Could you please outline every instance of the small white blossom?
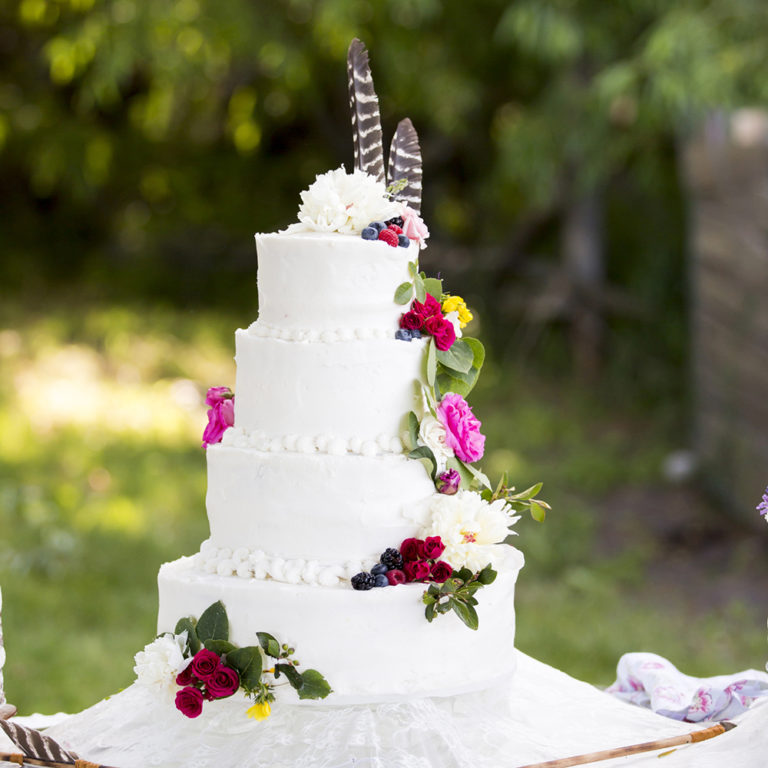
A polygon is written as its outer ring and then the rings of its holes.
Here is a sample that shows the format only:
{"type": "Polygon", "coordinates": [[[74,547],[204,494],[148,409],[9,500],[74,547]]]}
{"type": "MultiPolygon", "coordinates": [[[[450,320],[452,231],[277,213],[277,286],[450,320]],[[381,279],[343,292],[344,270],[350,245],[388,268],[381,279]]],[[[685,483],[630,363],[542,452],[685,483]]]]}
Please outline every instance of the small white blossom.
{"type": "Polygon", "coordinates": [[[483,500],[480,494],[471,491],[461,490],[456,495],[436,495],[430,504],[431,519],[423,532],[423,536],[440,536],[446,547],[443,557],[454,569],[466,567],[475,572],[490,564],[497,566],[503,555],[501,544],[511,532],[508,528],[519,520],[519,516],[510,515],[504,500],[497,500],[490,503],[483,500]]]}
{"type": "Polygon", "coordinates": [[[183,653],[187,640],[187,632],[185,631],[178,635],[167,633],[159,637],[135,655],[135,662],[134,671],[137,676],[137,683],[148,686],[158,686],[170,692],[174,691],[176,687],[175,682],[177,676],[187,667],[191,660],[184,657],[183,653]]]}
{"type": "Polygon", "coordinates": [[[454,451],[446,444],[446,427],[429,413],[422,419],[419,430],[419,438],[422,443],[431,449],[437,462],[437,472],[443,472],[446,467],[446,460],[454,455],[454,451]]]}
{"type": "Polygon", "coordinates": [[[456,339],[461,338],[463,334],[461,327],[461,322],[459,318],[459,314],[458,310],[454,310],[444,315],[445,319],[450,322],[453,326],[455,331],[456,339]]]}
{"type": "Polygon", "coordinates": [[[384,221],[400,214],[401,205],[387,197],[384,184],[357,168],[349,175],[342,167],[317,176],[315,182],[306,190],[301,193],[301,203],[298,214],[299,223],[290,225],[287,229],[287,233],[314,231],[358,234],[373,221],[384,221]]]}

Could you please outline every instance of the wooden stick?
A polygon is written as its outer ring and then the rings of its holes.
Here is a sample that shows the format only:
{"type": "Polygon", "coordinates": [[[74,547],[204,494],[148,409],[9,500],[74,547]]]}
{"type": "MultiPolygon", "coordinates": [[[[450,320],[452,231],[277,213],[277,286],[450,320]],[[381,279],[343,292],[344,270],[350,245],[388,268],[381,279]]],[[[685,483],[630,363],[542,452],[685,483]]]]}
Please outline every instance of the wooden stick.
{"type": "Polygon", "coordinates": [[[736,727],[734,723],[728,721],[724,721],[706,729],[682,735],[634,745],[532,764],[522,766],[518,768],[567,768],[571,766],[580,765],[657,750],[703,741],[712,738],[736,727]]]}

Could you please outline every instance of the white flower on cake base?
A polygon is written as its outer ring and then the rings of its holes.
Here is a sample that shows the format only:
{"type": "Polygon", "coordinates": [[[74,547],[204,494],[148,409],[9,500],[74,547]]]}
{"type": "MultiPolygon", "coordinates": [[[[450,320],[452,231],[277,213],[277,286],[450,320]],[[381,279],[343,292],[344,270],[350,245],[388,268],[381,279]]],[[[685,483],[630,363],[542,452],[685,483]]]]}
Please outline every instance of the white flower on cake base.
{"type": "Polygon", "coordinates": [[[431,518],[424,532],[424,536],[440,536],[446,547],[442,557],[456,570],[466,567],[476,573],[490,563],[496,568],[504,556],[504,548],[501,543],[512,533],[508,528],[520,519],[509,513],[505,502],[501,499],[488,503],[476,492],[462,490],[452,496],[436,495],[430,505],[431,518]]]}
{"type": "Polygon", "coordinates": [[[358,234],[373,221],[385,221],[399,215],[402,205],[387,197],[384,184],[357,168],[349,175],[342,167],[317,176],[315,182],[306,190],[301,193],[301,202],[298,215],[299,223],[290,225],[285,231],[289,233],[313,231],[358,234]]]}
{"type": "Polygon", "coordinates": [[[184,657],[184,651],[187,641],[187,632],[185,631],[178,635],[167,633],[159,637],[145,647],[143,651],[136,653],[134,671],[137,676],[137,682],[142,685],[160,687],[170,694],[176,693],[178,687],[175,682],[177,677],[189,664],[192,660],[184,657]]]}

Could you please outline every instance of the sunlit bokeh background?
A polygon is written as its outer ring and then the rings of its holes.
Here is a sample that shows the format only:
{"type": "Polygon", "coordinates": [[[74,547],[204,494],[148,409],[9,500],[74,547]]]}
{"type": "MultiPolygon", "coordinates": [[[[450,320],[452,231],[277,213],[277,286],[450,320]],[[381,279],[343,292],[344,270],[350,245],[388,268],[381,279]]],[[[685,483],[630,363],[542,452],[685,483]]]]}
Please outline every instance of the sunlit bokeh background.
{"type": "Polygon", "coordinates": [[[369,46],[387,142],[398,120],[409,115],[420,134],[424,157],[424,216],[433,234],[421,265],[467,299],[490,354],[472,402],[488,436],[485,469],[495,477],[507,470],[519,488],[543,479],[543,496],[554,508],[544,525],[522,520],[518,529],[527,560],[517,591],[519,648],[580,678],[608,685],[621,652],[657,651],[693,674],[714,674],[765,665],[768,604],[768,532],[753,510],[768,479],[768,423],[764,403],[768,318],[764,178],[768,178],[768,132],[761,108],[768,99],[768,7],[756,0],[642,0],[318,1],[300,0],[11,0],[0,7],[0,555],[7,696],[25,713],[79,710],[132,682],[132,657],[155,633],[157,569],[162,562],[195,551],[207,534],[204,452],[200,449],[207,386],[234,385],[234,332],[257,315],[254,234],[294,222],[300,193],[318,173],[353,161],[344,67],[347,45],[357,35],[369,46]],[[698,264],[722,263],[721,283],[740,277],[732,305],[709,333],[698,264]],[[733,331],[725,352],[753,365],[712,383],[720,348],[702,365],[702,348],[725,327],[733,331]],[[711,434],[727,436],[708,454],[711,434]]]}

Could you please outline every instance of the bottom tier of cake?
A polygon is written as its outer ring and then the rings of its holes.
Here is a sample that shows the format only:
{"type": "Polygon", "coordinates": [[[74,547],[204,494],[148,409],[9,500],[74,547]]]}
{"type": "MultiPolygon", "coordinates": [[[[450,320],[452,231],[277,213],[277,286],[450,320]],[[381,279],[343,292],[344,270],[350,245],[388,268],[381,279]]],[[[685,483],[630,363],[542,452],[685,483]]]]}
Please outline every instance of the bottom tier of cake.
{"type": "Polygon", "coordinates": [[[438,617],[431,624],[426,620],[422,600],[425,584],[411,584],[356,592],[348,585],[325,587],[205,574],[195,568],[191,557],[164,564],[159,571],[159,632],[173,631],[179,618],[188,616],[197,617],[211,604],[221,599],[230,620],[230,641],[240,646],[257,644],[256,633],[265,630],[292,647],[303,669],[314,668],[323,674],[334,690],[324,703],[340,704],[395,700],[411,697],[448,696],[489,687],[512,675],[515,667],[514,640],[515,628],[514,587],[523,558],[515,549],[514,556],[500,568],[497,581],[478,592],[479,630],[470,630],[452,612],[438,617]]]}

